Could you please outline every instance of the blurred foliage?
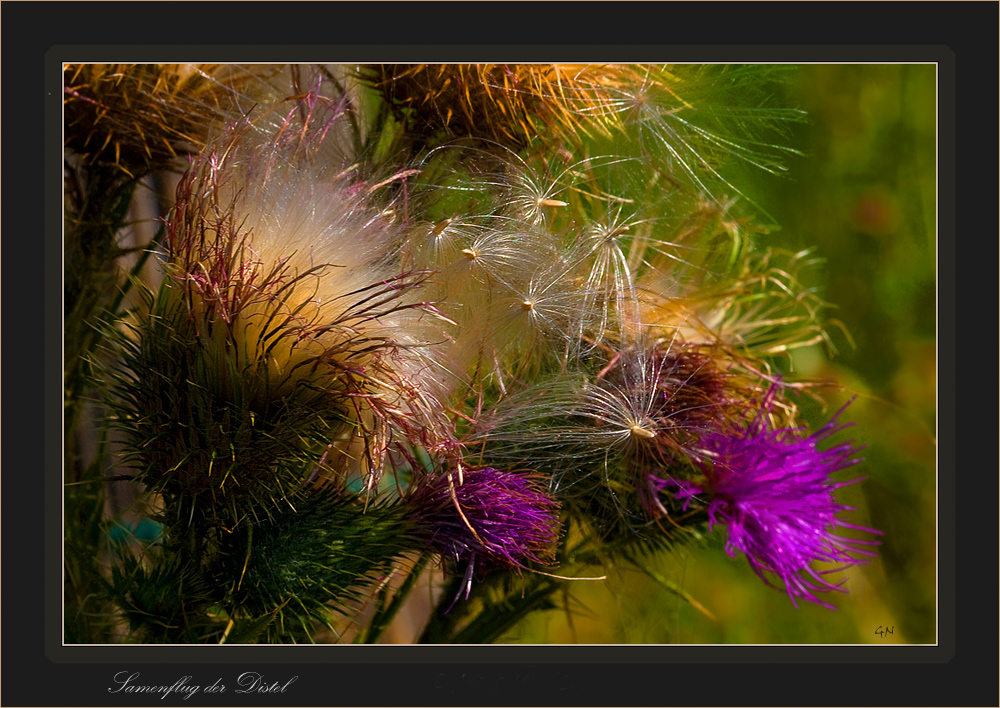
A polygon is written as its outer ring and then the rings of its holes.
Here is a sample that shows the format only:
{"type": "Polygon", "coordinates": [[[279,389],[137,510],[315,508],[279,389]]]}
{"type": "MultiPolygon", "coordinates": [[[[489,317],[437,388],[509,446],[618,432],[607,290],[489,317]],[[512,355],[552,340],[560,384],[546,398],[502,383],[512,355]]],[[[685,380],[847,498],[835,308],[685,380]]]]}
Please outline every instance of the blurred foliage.
{"type": "Polygon", "coordinates": [[[762,585],[742,557],[733,559],[721,552],[725,533],[719,530],[699,542],[655,559],[660,577],[696,598],[714,618],[681,599],[677,593],[636,569],[624,569],[600,583],[580,581],[572,586],[573,596],[587,609],[571,619],[558,612],[538,613],[507,633],[500,641],[535,643],[808,643],[837,644],[934,643],[936,639],[936,197],[936,65],[800,65],[789,85],[786,105],[797,105],[807,111],[810,121],[795,128],[792,145],[804,154],[789,160],[789,179],[749,171],[733,179],[775,224],[758,244],[797,251],[808,248],[825,263],[811,271],[807,284],[834,306],[827,317],[843,325],[830,327],[836,352],[818,346],[798,351],[788,364],[798,377],[841,383],[821,391],[826,408],[807,397],[800,399],[805,420],[814,430],[853,395],[859,396],[842,420],[857,424],[837,439],[852,438],[866,447],[864,462],[853,470],[867,481],[841,490],[838,499],[859,509],[847,521],[884,530],[879,559],[845,572],[847,594],[830,599],[840,608],[835,612],[805,603],[797,610],[785,594],[762,585]],[[879,636],[878,628],[894,632],[879,636]]]}

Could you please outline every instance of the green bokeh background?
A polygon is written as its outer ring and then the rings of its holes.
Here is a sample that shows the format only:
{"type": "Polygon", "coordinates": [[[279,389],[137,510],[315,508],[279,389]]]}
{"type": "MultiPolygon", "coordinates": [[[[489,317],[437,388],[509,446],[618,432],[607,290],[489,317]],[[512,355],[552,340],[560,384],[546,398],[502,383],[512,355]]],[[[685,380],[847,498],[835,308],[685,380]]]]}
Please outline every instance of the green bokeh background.
{"type": "Polygon", "coordinates": [[[850,438],[865,446],[864,463],[852,469],[868,479],[839,491],[838,499],[858,509],[847,520],[885,532],[878,559],[842,574],[850,594],[832,593],[836,612],[804,602],[796,610],[785,593],[763,585],[741,556],[733,560],[723,552],[724,532],[716,531],[703,546],[686,546],[654,560],[656,572],[697,599],[715,618],[707,616],[638,570],[613,571],[606,582],[574,582],[572,594],[588,609],[569,620],[560,612],[538,613],[513,630],[502,641],[536,643],[674,643],[933,644],[937,639],[936,532],[936,65],[839,64],[799,66],[786,100],[808,112],[808,122],[796,127],[791,143],[804,154],[789,161],[790,177],[778,179],[747,172],[734,178],[778,226],[761,244],[796,251],[808,248],[826,262],[811,271],[808,283],[833,306],[826,316],[843,324],[829,328],[836,352],[818,346],[796,352],[791,365],[802,377],[839,380],[843,390],[825,390],[826,410],[802,400],[804,416],[814,430],[855,393],[858,397],[841,419],[857,425],[836,439],[850,438]]]}

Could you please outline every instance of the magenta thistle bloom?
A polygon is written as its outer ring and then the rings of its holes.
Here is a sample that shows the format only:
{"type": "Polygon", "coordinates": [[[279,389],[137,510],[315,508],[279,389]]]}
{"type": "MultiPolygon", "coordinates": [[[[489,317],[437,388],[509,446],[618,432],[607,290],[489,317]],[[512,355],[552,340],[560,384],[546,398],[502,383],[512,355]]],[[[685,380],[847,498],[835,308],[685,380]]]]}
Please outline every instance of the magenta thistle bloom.
{"type": "Polygon", "coordinates": [[[833,474],[860,461],[855,455],[860,449],[849,441],[821,451],[817,443],[848,426],[836,422],[846,405],[816,433],[802,438],[800,429],[768,430],[766,421],[774,400],[775,388],[771,389],[757,418],[741,434],[711,433],[701,439],[706,455],[698,464],[706,476],[703,482],[680,481],[669,484],[679,488],[674,497],[688,505],[694,497],[706,494],[712,498],[706,507],[710,525],[723,524],[729,532],[725,551],[731,556],[742,550],[755,572],[770,586],[772,574],[784,585],[795,607],[797,597],[834,609],[832,605],[818,599],[814,593],[835,590],[844,591],[840,583],[831,583],[825,576],[866,560],[856,557],[876,555],[864,546],[877,545],[878,541],[846,538],[833,532],[838,526],[875,534],[882,532],[849,524],[835,518],[838,513],[854,509],[836,502],[832,491],[860,480],[837,483],[830,480],[833,474]],[[827,570],[814,570],[813,561],[834,563],[840,566],[827,570]]]}
{"type": "Polygon", "coordinates": [[[487,467],[479,469],[463,469],[460,480],[458,472],[423,479],[409,498],[409,504],[418,525],[431,548],[460,567],[466,566],[464,586],[468,597],[472,575],[477,564],[512,569],[525,568],[527,563],[550,564],[553,560],[553,550],[559,536],[558,503],[537,489],[531,476],[522,473],[508,472],[487,467]]]}

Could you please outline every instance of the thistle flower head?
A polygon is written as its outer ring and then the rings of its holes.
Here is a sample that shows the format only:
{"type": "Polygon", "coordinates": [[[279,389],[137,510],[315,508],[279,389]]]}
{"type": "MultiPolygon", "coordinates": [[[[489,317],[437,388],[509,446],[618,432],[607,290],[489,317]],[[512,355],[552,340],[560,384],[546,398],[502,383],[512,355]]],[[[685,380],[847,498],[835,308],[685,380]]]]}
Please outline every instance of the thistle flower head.
{"type": "Polygon", "coordinates": [[[167,220],[168,275],[157,297],[152,316],[135,327],[138,341],[127,356],[122,391],[126,417],[138,421],[126,428],[151,488],[211,493],[217,500],[248,492],[259,508],[268,507],[315,479],[343,482],[360,476],[369,491],[376,488],[391,446],[399,440],[419,444],[430,452],[450,445],[450,429],[438,400],[447,387],[432,345],[443,340],[442,320],[420,294],[428,273],[408,268],[397,256],[402,233],[372,203],[381,184],[369,185],[324,157],[325,138],[345,121],[345,104],[320,81],[304,93],[230,125],[197,157],[178,188],[177,201],[167,220]],[[184,415],[196,417],[189,429],[166,435],[184,415]]]}
{"type": "Polygon", "coordinates": [[[87,160],[111,163],[131,175],[153,168],[179,168],[178,156],[201,149],[208,142],[211,123],[238,115],[235,99],[244,92],[260,93],[279,67],[259,65],[246,66],[209,64],[65,64],[64,69],[65,144],[87,160]]]}
{"type": "Polygon", "coordinates": [[[799,429],[767,429],[767,414],[773,404],[776,388],[771,388],[759,416],[741,433],[716,432],[706,435],[701,442],[708,459],[699,464],[705,480],[669,482],[664,486],[677,486],[675,497],[687,505],[705,495],[711,497],[706,508],[710,525],[724,525],[728,531],[726,550],[732,556],[744,552],[753,570],[769,585],[773,575],[785,587],[794,605],[799,598],[833,608],[816,597],[816,593],[843,589],[825,577],[875,554],[866,548],[879,542],[847,538],[834,533],[838,526],[875,534],[881,532],[851,525],[837,518],[839,513],[853,509],[834,500],[834,490],[860,480],[838,483],[830,479],[833,474],[860,461],[855,455],[860,450],[848,441],[821,451],[817,443],[844,428],[836,422],[843,408],[817,432],[803,437],[799,429]],[[827,570],[813,569],[814,562],[831,563],[841,566],[827,570]]]}
{"type": "Polygon", "coordinates": [[[429,547],[459,567],[466,567],[466,588],[476,565],[522,570],[530,564],[548,565],[554,561],[554,547],[559,537],[558,502],[539,490],[536,480],[527,474],[483,467],[430,476],[420,480],[408,498],[409,508],[429,547]]]}
{"type": "Polygon", "coordinates": [[[564,65],[524,65],[472,64],[452,65],[394,64],[374,67],[375,83],[391,102],[411,109],[422,122],[435,127],[443,126],[453,134],[485,138],[515,149],[522,148],[545,127],[571,134],[578,123],[571,104],[558,91],[566,84],[572,85],[581,68],[564,65]]]}

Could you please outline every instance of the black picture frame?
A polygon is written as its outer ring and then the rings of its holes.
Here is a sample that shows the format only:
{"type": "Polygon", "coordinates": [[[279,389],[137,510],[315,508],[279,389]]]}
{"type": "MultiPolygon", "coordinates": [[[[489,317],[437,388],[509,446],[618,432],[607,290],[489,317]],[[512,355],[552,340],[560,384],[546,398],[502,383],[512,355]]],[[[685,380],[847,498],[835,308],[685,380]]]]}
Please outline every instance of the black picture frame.
{"type": "MultiPolygon", "coordinates": [[[[978,600],[978,591],[994,588],[993,552],[985,562],[972,554],[995,534],[994,461],[982,462],[986,436],[968,424],[980,416],[968,404],[973,370],[996,372],[971,343],[970,304],[987,302],[971,291],[991,281],[974,272],[988,259],[974,257],[969,244],[995,232],[996,3],[468,3],[14,3],[4,5],[4,87],[8,102],[4,167],[7,283],[6,308],[8,405],[3,556],[4,705],[162,705],[182,698],[115,693],[116,675],[140,672],[144,684],[171,685],[183,677],[206,687],[220,677],[230,690],[191,699],[207,705],[978,705],[995,701],[995,604],[978,600]],[[509,62],[594,55],[595,47],[611,60],[652,61],[665,50],[686,61],[936,61],[940,66],[939,233],[939,644],[933,647],[594,646],[590,647],[208,647],[62,646],[60,553],[61,447],[61,60],[176,61],[178,56],[204,61],[332,61],[376,56],[378,61],[486,59],[502,54],[509,62]],[[295,680],[283,694],[235,694],[237,677],[248,672],[260,672],[269,683],[295,680]],[[607,20],[570,31],[574,12],[601,13],[607,20]],[[957,367],[957,355],[976,353],[978,366],[957,367]],[[445,25],[454,13],[461,14],[466,30],[445,25]],[[776,16],[795,16],[796,36],[776,16]]],[[[993,320],[976,317],[979,335],[993,320]]]]}

